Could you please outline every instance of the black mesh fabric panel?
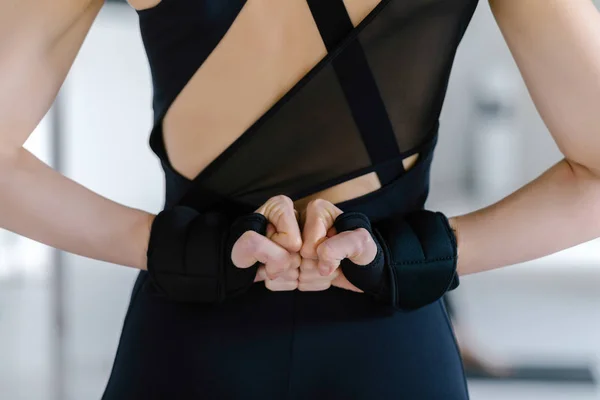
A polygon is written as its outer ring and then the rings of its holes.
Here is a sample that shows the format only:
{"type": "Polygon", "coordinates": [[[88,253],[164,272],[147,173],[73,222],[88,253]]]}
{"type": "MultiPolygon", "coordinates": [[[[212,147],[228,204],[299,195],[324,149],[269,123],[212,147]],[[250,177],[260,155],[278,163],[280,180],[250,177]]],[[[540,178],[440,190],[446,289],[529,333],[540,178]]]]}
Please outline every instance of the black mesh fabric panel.
{"type": "Polygon", "coordinates": [[[327,65],[314,76],[306,78],[306,85],[296,92],[290,92],[283,100],[282,106],[273,109],[236,143],[203,172],[202,184],[216,192],[251,202],[260,202],[265,196],[281,193],[289,194],[348,173],[348,161],[361,168],[369,166],[369,160],[331,65],[327,65]],[[323,132],[344,132],[344,141],[337,135],[323,132]]]}
{"type": "MultiPolygon", "coordinates": [[[[377,172],[381,178],[387,174],[403,174],[401,159],[418,151],[419,146],[437,133],[437,124],[455,52],[477,4],[477,0],[383,0],[359,26],[349,29],[339,22],[348,15],[336,15],[330,22],[337,21],[343,31],[335,32],[336,27],[328,26],[327,12],[339,13],[341,0],[308,1],[330,53],[247,131],[197,177],[194,183],[220,195],[250,204],[260,204],[272,195],[283,194],[298,198],[369,172],[377,172]]],[[[166,168],[170,168],[162,145],[161,130],[162,118],[178,92],[209,54],[209,47],[193,57],[197,65],[175,66],[167,60],[161,60],[161,48],[165,54],[174,51],[172,46],[158,45],[148,39],[161,37],[156,32],[159,18],[145,16],[140,20],[143,37],[149,56],[155,88],[155,111],[158,115],[151,139],[152,147],[162,159],[166,168]],[[169,85],[168,74],[186,71],[178,76],[176,89],[169,85]]],[[[210,0],[163,0],[173,16],[179,7],[187,13],[196,6],[200,13],[210,0]]],[[[177,53],[185,52],[192,42],[189,36],[197,33],[199,42],[207,27],[171,27],[186,32],[187,39],[178,43],[177,53]]],[[[213,49],[226,30],[219,26],[210,31],[213,49]]],[[[225,14],[225,21],[233,22],[233,14],[225,14]]],[[[240,1],[229,1],[239,8],[240,1]]]]}
{"type": "Polygon", "coordinates": [[[361,33],[360,37],[395,131],[401,153],[408,152],[420,144],[430,132],[439,117],[455,52],[478,1],[452,0],[422,0],[420,1],[392,1],[380,15],[361,33]]]}

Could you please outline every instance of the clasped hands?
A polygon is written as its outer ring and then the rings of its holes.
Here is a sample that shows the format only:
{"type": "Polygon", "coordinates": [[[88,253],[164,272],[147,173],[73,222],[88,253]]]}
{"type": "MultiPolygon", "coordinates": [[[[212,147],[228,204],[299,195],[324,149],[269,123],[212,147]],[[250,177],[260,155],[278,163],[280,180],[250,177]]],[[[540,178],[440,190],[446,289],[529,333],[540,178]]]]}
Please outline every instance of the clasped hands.
{"type": "Polygon", "coordinates": [[[291,200],[284,196],[277,196],[270,199],[254,213],[241,215],[231,222],[232,216],[217,211],[201,213],[190,207],[178,206],[161,211],[153,221],[148,248],[148,271],[156,293],[175,301],[217,304],[245,293],[255,282],[263,282],[270,291],[323,291],[332,286],[366,294],[397,309],[410,310],[432,303],[459,284],[457,272],[457,245],[455,236],[447,218],[439,212],[419,210],[382,220],[373,225],[366,215],[354,212],[345,213],[330,202],[321,199],[312,201],[302,213],[297,213],[291,200]]]}
{"type": "Polygon", "coordinates": [[[236,241],[232,249],[231,257],[234,265],[238,268],[250,268],[258,262],[260,266],[257,271],[255,282],[263,282],[270,291],[321,291],[326,290],[332,286],[357,292],[363,292],[347,280],[339,266],[342,260],[346,258],[358,265],[366,265],[372,262],[377,254],[377,246],[369,231],[363,228],[337,233],[334,227],[334,221],[344,212],[330,202],[322,199],[312,200],[301,214],[295,210],[292,200],[282,195],[271,198],[255,212],[263,215],[269,222],[265,236],[253,231],[247,231],[236,241]]]}

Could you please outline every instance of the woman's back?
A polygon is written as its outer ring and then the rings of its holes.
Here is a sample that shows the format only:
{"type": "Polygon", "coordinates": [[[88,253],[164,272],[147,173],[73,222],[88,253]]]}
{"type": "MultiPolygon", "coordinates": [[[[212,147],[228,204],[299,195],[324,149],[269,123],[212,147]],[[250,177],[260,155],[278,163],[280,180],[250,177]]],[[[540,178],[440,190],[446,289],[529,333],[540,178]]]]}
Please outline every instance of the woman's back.
{"type": "Polygon", "coordinates": [[[436,134],[436,126],[454,54],[477,3],[473,0],[429,1],[349,0],[317,1],[163,0],[155,6],[140,1],[140,24],[153,75],[156,122],[151,143],[168,168],[168,204],[180,197],[196,176],[207,189],[257,206],[273,195],[284,193],[296,201],[319,192],[319,197],[339,202],[376,190],[414,164],[419,146],[436,134]]]}

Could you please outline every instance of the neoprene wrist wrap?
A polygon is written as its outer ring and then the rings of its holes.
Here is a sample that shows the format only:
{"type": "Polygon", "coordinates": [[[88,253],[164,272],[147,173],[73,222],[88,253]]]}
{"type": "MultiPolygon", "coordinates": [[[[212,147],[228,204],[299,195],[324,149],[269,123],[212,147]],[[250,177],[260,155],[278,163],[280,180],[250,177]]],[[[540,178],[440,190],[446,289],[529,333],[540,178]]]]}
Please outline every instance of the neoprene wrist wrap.
{"type": "Polygon", "coordinates": [[[149,276],[158,292],[171,300],[185,302],[196,302],[210,304],[219,303],[243,293],[253,284],[259,263],[249,268],[241,269],[234,266],[231,259],[231,253],[234,243],[247,231],[251,230],[266,235],[267,220],[263,215],[255,213],[237,218],[232,224],[231,218],[217,212],[199,213],[192,208],[179,206],[161,212],[156,217],[152,225],[147,255],[149,276]]]}
{"type": "Polygon", "coordinates": [[[337,233],[362,228],[370,232],[378,246],[377,257],[369,264],[364,266],[356,265],[347,258],[341,262],[342,271],[348,280],[366,293],[398,309],[413,310],[429,304],[441,298],[447,291],[455,289],[459,283],[456,271],[457,259],[457,246],[455,237],[446,217],[442,213],[421,210],[399,217],[395,217],[372,224],[365,215],[358,213],[343,213],[334,221],[337,233]]]}

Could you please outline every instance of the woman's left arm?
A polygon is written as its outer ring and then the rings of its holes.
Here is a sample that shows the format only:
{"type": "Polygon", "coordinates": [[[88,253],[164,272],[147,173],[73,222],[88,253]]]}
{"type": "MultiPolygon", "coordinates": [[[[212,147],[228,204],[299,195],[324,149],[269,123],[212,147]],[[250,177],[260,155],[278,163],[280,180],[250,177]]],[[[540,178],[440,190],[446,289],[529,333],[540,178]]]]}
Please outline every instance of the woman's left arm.
{"type": "Polygon", "coordinates": [[[459,251],[458,270],[461,275],[482,271],[535,259],[596,238],[600,237],[600,14],[590,0],[489,0],[493,13],[514,57],[537,109],[565,158],[528,185],[494,205],[467,215],[451,218],[450,222],[457,234],[459,251]]]}

